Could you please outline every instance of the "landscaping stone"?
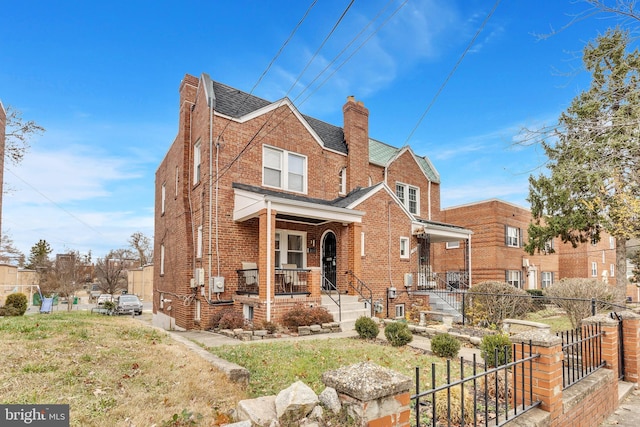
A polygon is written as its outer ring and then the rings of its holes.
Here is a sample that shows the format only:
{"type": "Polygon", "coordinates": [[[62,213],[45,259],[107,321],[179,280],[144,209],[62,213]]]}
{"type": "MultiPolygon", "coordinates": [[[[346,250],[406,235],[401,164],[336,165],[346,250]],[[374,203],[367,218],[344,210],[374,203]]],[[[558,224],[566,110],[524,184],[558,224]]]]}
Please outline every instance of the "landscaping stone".
{"type": "Polygon", "coordinates": [[[239,329],[233,329],[234,336],[235,335],[239,335],[243,333],[245,331],[241,328],[237,328],[239,329]]]}
{"type": "Polygon", "coordinates": [[[278,394],[275,399],[275,406],[276,416],[280,423],[285,424],[300,420],[307,417],[319,402],[318,397],[312,389],[301,381],[297,381],[289,387],[278,394]]]}
{"type": "Polygon", "coordinates": [[[298,328],[298,333],[300,336],[304,336],[312,334],[309,326],[301,326],[299,327],[298,328]]]}
{"type": "Polygon", "coordinates": [[[251,399],[243,400],[238,403],[237,408],[237,416],[240,421],[250,421],[252,426],[263,427],[268,427],[271,425],[272,421],[276,419],[275,396],[267,396],[251,399]]]}
{"type": "Polygon", "coordinates": [[[267,330],[257,330],[252,333],[256,336],[263,337],[269,334],[267,330]]]}
{"type": "Polygon", "coordinates": [[[470,343],[476,346],[480,346],[482,342],[482,339],[479,337],[470,337],[470,343]]]}
{"type": "Polygon", "coordinates": [[[317,324],[313,324],[315,325],[310,325],[309,328],[312,333],[317,333],[322,331],[322,326],[317,324]]]}
{"type": "Polygon", "coordinates": [[[413,379],[389,369],[382,367],[371,362],[362,362],[323,373],[322,380],[324,384],[335,389],[338,393],[347,395],[362,401],[372,401],[378,398],[393,395],[402,394],[411,388],[413,379]]]}
{"type": "Polygon", "coordinates": [[[325,406],[329,410],[335,414],[339,413],[342,408],[342,405],[338,395],[335,389],[331,387],[326,387],[320,394],[318,397],[321,404],[325,406]]]}
{"type": "Polygon", "coordinates": [[[230,424],[226,424],[225,427],[252,427],[252,425],[251,421],[247,420],[243,421],[242,421],[230,424]]]}

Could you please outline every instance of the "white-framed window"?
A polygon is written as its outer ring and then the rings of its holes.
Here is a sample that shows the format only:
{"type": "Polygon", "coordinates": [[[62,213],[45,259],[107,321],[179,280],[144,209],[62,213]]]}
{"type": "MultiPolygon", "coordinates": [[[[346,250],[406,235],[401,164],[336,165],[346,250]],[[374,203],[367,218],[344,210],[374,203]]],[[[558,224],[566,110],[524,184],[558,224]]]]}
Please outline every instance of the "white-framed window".
{"type": "Polygon", "coordinates": [[[421,212],[419,210],[419,206],[420,196],[419,198],[420,191],[418,187],[410,186],[406,184],[400,183],[396,183],[396,195],[404,206],[408,209],[410,213],[417,215],[421,212]]]}
{"type": "Polygon", "coordinates": [[[609,236],[609,243],[610,249],[615,249],[615,244],[616,242],[614,237],[613,236],[609,236]]]}
{"type": "Polygon", "coordinates": [[[203,250],[203,228],[201,224],[197,229],[197,241],[196,258],[202,258],[203,250]]]}
{"type": "Polygon", "coordinates": [[[250,322],[253,321],[254,317],[254,309],[253,305],[243,304],[243,315],[244,319],[250,322]]]}
{"type": "Polygon", "coordinates": [[[410,241],[408,237],[400,237],[400,258],[403,259],[407,259],[410,257],[409,254],[409,243],[410,241]]]}
{"type": "Polygon", "coordinates": [[[506,282],[515,287],[521,288],[521,271],[519,270],[507,270],[506,273],[506,282]]]}
{"type": "Polygon", "coordinates": [[[363,232],[361,232],[361,257],[364,257],[365,255],[365,233],[363,232]]]}
{"type": "Polygon", "coordinates": [[[179,184],[179,168],[180,167],[176,166],[175,171],[175,192],[174,196],[176,197],[178,196],[179,184]]]}
{"type": "Polygon", "coordinates": [[[281,267],[285,264],[295,264],[297,268],[306,268],[306,254],[305,250],[306,246],[306,233],[288,230],[276,230],[275,247],[275,267],[281,267]]]}
{"type": "Polygon", "coordinates": [[[521,243],[521,232],[520,228],[509,226],[505,226],[505,242],[507,246],[512,247],[520,247],[521,243]]]}
{"type": "Polygon", "coordinates": [[[201,319],[201,302],[200,300],[196,300],[195,305],[195,313],[194,320],[196,321],[200,321],[201,319]]]}
{"type": "Polygon", "coordinates": [[[615,264],[610,264],[610,268],[609,273],[610,271],[610,277],[615,277],[615,264]]]}
{"type": "Polygon", "coordinates": [[[346,194],[346,168],[342,168],[339,173],[339,183],[340,181],[339,188],[339,194],[346,194]]]}
{"type": "Polygon", "coordinates": [[[302,155],[275,148],[263,146],[263,185],[301,193],[307,193],[307,158],[302,155]]]}
{"type": "Polygon", "coordinates": [[[547,272],[543,271],[541,274],[541,285],[542,289],[544,289],[553,284],[554,276],[553,272],[547,272]]]}
{"type": "Polygon", "coordinates": [[[592,262],[591,265],[591,276],[593,277],[597,277],[598,275],[597,262],[592,262]]]}
{"type": "Polygon", "coordinates": [[[166,183],[163,183],[161,189],[161,213],[164,214],[165,212],[166,193],[166,183]]]}
{"type": "Polygon", "coordinates": [[[551,253],[554,251],[554,243],[553,239],[549,239],[551,240],[546,241],[544,245],[544,251],[542,251],[546,254],[551,253]]]}
{"type": "Polygon", "coordinates": [[[398,318],[404,318],[405,316],[405,305],[403,304],[396,304],[395,307],[395,317],[398,318]]]}
{"type": "Polygon", "coordinates": [[[193,181],[194,185],[199,183],[200,179],[201,165],[201,142],[197,141],[194,146],[194,151],[193,158],[194,166],[193,170],[194,174],[193,177],[193,181]]]}
{"type": "Polygon", "coordinates": [[[164,275],[165,263],[165,249],[164,244],[162,244],[160,250],[160,275],[164,275]]]}
{"type": "Polygon", "coordinates": [[[445,247],[446,245],[446,249],[456,249],[460,247],[460,242],[458,241],[454,241],[456,242],[446,242],[445,247]]]}

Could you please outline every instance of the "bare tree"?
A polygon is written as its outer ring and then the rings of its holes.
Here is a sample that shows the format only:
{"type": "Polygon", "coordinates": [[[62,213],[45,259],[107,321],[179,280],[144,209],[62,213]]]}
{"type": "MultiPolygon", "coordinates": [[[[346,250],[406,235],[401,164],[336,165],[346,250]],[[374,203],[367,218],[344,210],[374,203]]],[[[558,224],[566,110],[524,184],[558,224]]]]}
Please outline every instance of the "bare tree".
{"type": "Polygon", "coordinates": [[[120,291],[127,289],[127,271],[134,266],[136,259],[131,251],[127,249],[112,250],[103,258],[97,260],[95,267],[95,271],[101,290],[112,295],[120,291]]]}
{"type": "Polygon", "coordinates": [[[3,263],[13,265],[17,265],[20,267],[24,266],[25,262],[25,255],[15,247],[13,240],[11,237],[5,234],[1,237],[0,242],[0,263],[3,263]]]}
{"type": "Polygon", "coordinates": [[[90,274],[87,278],[87,269],[91,264],[91,255],[82,255],[77,251],[72,251],[65,254],[57,254],[53,268],[49,271],[47,282],[56,289],[57,292],[68,299],[68,310],[71,311],[76,292],[83,288],[84,284],[90,281],[90,274]]]}
{"type": "Polygon", "coordinates": [[[146,236],[141,232],[134,232],[128,241],[131,247],[138,254],[140,267],[148,264],[153,258],[153,243],[151,239],[146,236]]]}
{"type": "Polygon", "coordinates": [[[6,112],[5,155],[13,164],[17,164],[21,162],[29,148],[29,144],[32,137],[43,133],[45,129],[32,120],[27,121],[23,120],[21,112],[11,106],[7,106],[6,112]]]}

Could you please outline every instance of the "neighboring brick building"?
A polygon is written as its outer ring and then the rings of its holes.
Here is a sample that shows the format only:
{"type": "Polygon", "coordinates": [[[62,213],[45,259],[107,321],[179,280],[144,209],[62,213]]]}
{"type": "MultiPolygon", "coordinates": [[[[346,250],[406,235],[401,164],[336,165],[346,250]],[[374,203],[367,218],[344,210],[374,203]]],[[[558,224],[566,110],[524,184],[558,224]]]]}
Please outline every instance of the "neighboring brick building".
{"type": "Polygon", "coordinates": [[[403,291],[406,285],[420,286],[441,263],[432,247],[439,242],[469,241],[470,231],[441,222],[439,174],[427,158],[418,156],[408,147],[396,148],[368,137],[369,110],[350,96],[343,108],[344,128],[338,127],[301,114],[287,98],[272,103],[211,80],[205,73],[199,79],[187,74],[180,85],[179,132],[156,173],[155,242],[153,307],[155,324],[173,328],[208,328],[214,312],[232,306],[250,319],[276,321],[294,304],[320,305],[322,290],[353,294],[364,284],[373,291],[373,302],[386,307],[380,315],[403,313],[397,307],[415,297],[403,291]],[[398,291],[392,307],[387,303],[388,287],[398,291]]]}
{"type": "MultiPolygon", "coordinates": [[[[610,284],[615,285],[613,270],[615,266],[615,240],[610,239],[608,234],[603,233],[601,241],[595,244],[582,244],[575,248],[568,244],[564,244],[558,237],[548,242],[555,252],[528,254],[524,251],[523,247],[527,240],[528,226],[532,219],[531,212],[527,209],[511,203],[495,199],[489,200],[442,209],[441,213],[443,221],[458,224],[473,231],[471,258],[471,273],[473,277],[473,283],[492,280],[505,281],[523,289],[543,289],[558,279],[574,277],[606,279],[610,284]]],[[[460,249],[454,248],[450,244],[444,249],[447,270],[455,270],[460,268],[460,249]]]]}

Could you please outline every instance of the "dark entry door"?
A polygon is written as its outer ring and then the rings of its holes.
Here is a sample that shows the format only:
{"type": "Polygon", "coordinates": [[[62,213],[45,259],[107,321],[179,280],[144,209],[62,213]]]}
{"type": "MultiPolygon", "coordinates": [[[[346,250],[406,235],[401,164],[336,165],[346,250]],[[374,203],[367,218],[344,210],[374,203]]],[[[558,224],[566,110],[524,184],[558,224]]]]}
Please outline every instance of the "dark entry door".
{"type": "Polygon", "coordinates": [[[324,290],[337,290],[336,281],[337,281],[336,270],[336,238],[335,233],[329,232],[323,237],[322,248],[322,272],[326,280],[323,280],[322,286],[324,290]]]}

